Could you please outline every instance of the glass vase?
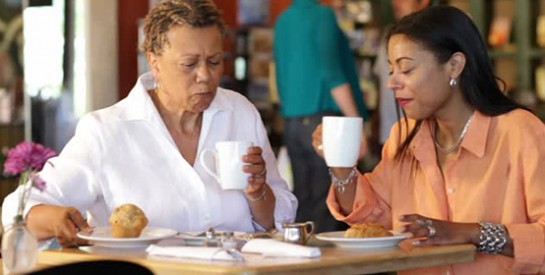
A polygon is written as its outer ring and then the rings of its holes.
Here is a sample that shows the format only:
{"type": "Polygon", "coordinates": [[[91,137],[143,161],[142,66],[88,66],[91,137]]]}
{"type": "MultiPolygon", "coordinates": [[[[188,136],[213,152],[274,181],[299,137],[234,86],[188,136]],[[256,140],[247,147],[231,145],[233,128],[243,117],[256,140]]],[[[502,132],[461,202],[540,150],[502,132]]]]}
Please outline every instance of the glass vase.
{"type": "Polygon", "coordinates": [[[3,264],[3,274],[14,274],[23,273],[31,270],[36,266],[38,254],[38,242],[36,237],[27,227],[23,221],[19,221],[10,226],[3,234],[1,247],[3,264]]]}

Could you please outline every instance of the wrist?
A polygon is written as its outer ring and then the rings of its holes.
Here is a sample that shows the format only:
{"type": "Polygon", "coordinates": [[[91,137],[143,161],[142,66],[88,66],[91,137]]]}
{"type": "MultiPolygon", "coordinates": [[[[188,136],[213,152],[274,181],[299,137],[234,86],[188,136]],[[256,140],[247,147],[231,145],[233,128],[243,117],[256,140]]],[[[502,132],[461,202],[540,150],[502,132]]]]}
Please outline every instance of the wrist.
{"type": "Polygon", "coordinates": [[[338,192],[343,193],[347,186],[348,185],[352,183],[356,178],[358,174],[357,169],[354,167],[350,168],[343,168],[345,169],[349,169],[343,172],[343,174],[347,174],[343,177],[338,177],[335,173],[332,168],[329,169],[329,173],[331,177],[333,186],[337,189],[338,192]]]}
{"type": "Polygon", "coordinates": [[[477,246],[479,245],[479,241],[481,230],[481,225],[480,227],[479,223],[472,223],[470,224],[469,225],[468,235],[469,240],[466,242],[473,244],[477,246]]]}
{"type": "Polygon", "coordinates": [[[260,189],[258,189],[251,193],[246,193],[246,197],[248,200],[253,202],[258,201],[262,201],[266,200],[266,197],[267,189],[264,184],[260,189]]]}
{"type": "Polygon", "coordinates": [[[336,177],[340,179],[346,179],[355,167],[330,167],[329,170],[331,175],[336,177]]]}
{"type": "Polygon", "coordinates": [[[486,222],[479,222],[480,228],[479,240],[477,244],[477,251],[486,254],[501,254],[507,242],[507,233],[506,229],[504,225],[486,222]]]}

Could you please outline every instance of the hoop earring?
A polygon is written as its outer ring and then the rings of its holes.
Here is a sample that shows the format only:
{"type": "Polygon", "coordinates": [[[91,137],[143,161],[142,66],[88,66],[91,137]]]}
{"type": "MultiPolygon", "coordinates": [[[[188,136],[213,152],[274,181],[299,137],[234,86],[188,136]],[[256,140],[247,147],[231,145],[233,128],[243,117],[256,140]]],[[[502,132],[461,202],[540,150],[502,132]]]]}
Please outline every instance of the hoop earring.
{"type": "Polygon", "coordinates": [[[455,78],[451,78],[449,82],[449,84],[452,88],[453,87],[457,85],[457,82],[455,78]]]}

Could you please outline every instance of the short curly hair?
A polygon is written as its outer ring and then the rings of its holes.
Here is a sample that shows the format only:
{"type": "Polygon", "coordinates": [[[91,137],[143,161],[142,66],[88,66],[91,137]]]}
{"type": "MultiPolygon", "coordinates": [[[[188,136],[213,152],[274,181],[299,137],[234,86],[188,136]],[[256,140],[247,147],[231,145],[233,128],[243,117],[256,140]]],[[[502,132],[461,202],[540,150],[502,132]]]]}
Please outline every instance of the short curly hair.
{"type": "Polygon", "coordinates": [[[221,12],[216,6],[212,0],[164,0],[155,6],[147,15],[144,22],[144,29],[145,39],[141,47],[144,52],[160,55],[165,47],[169,42],[166,33],[175,25],[188,25],[192,27],[202,28],[216,25],[222,34],[225,32],[225,26],[223,21],[221,12]]]}

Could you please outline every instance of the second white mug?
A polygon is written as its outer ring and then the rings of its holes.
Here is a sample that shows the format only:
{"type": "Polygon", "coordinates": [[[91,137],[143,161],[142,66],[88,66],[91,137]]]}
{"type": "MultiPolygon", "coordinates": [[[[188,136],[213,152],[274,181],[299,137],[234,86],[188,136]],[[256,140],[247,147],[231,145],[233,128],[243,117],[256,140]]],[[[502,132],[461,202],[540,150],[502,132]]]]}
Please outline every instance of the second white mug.
{"type": "Polygon", "coordinates": [[[243,168],[244,164],[242,160],[242,156],[247,154],[247,151],[249,147],[253,146],[252,142],[246,141],[223,141],[215,143],[215,149],[204,149],[200,156],[200,161],[205,171],[216,179],[224,190],[242,190],[247,188],[248,184],[248,178],[249,174],[243,172],[243,168]],[[205,159],[207,154],[213,154],[215,159],[216,168],[215,171],[208,167],[205,159]]]}
{"type": "Polygon", "coordinates": [[[327,166],[332,167],[354,167],[357,163],[361,144],[361,140],[363,133],[363,119],[360,117],[345,117],[325,116],[322,120],[323,125],[322,132],[323,152],[327,166]]]}

